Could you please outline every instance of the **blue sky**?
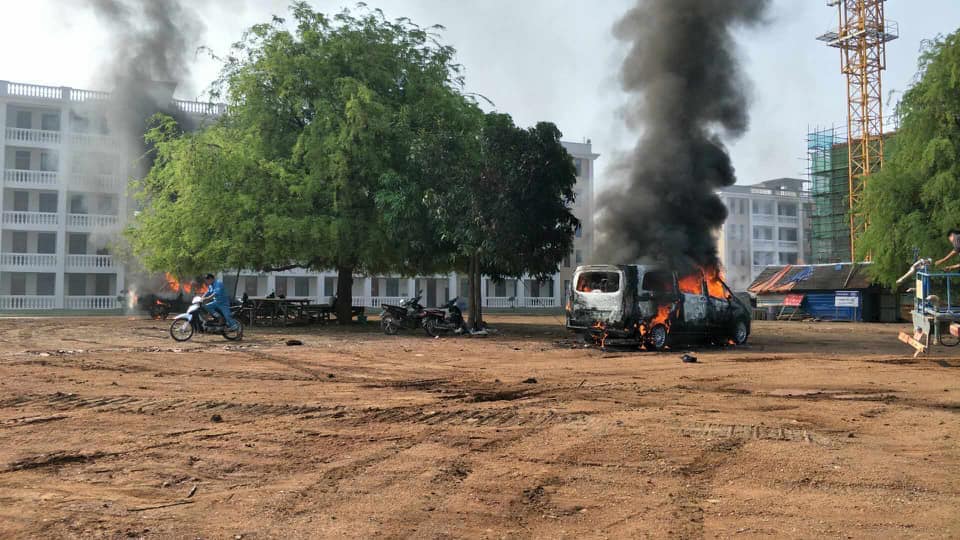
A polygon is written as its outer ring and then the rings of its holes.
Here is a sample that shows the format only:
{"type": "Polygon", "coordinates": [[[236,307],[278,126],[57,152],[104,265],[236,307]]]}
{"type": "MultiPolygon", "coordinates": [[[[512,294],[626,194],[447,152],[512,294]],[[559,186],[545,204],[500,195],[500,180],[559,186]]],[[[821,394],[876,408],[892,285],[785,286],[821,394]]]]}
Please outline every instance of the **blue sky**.
{"type": "MultiPolygon", "coordinates": [[[[595,151],[603,155],[598,163],[598,185],[617,181],[607,169],[618,153],[631,147],[637,135],[626,130],[620,109],[626,101],[618,82],[619,65],[627,46],[611,37],[611,26],[634,2],[630,0],[581,1],[561,0],[489,0],[482,2],[435,0],[367,0],[368,5],[381,8],[391,17],[408,16],[420,25],[443,24],[445,41],[455,47],[466,70],[469,90],[485,95],[523,126],[547,119],[556,123],[569,141],[593,140],[595,151]]],[[[815,40],[816,36],[836,25],[836,11],[821,0],[774,0],[770,25],[738,34],[745,68],[752,85],[751,128],[742,139],[729,144],[740,184],[778,177],[804,174],[805,134],[810,125],[845,124],[845,86],[839,70],[839,52],[815,40]]],[[[110,47],[109,38],[80,0],[4,0],[1,5],[7,25],[0,35],[0,79],[98,89],[105,85],[101,69],[110,47]]],[[[916,72],[917,55],[923,40],[954,31],[960,24],[960,3],[955,0],[890,0],[886,5],[888,19],[898,21],[901,38],[888,46],[888,69],[884,76],[884,99],[908,88],[916,72]]],[[[193,40],[224,53],[246,27],[286,12],[286,0],[207,1],[191,2],[207,28],[193,40]]],[[[178,98],[197,99],[219,68],[208,58],[198,58],[191,68],[191,78],[178,91],[178,98]]],[[[313,1],[318,10],[336,10],[353,2],[313,1]]]]}

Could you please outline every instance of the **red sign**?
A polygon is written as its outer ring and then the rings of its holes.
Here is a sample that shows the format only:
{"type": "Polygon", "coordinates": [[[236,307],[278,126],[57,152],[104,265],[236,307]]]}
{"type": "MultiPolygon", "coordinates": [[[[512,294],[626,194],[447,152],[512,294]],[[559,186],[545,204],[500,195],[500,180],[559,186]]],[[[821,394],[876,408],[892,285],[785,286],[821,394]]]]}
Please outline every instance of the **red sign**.
{"type": "Polygon", "coordinates": [[[804,299],[804,294],[787,294],[784,300],[784,306],[791,307],[800,307],[804,299]]]}

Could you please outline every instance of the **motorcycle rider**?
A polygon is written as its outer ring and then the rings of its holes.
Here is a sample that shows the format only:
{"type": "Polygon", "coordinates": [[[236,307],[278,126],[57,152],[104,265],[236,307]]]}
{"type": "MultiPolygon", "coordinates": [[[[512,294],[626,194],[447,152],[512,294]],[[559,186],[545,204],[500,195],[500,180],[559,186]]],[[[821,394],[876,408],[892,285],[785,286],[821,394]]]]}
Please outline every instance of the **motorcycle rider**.
{"type": "Polygon", "coordinates": [[[207,306],[211,313],[215,313],[219,312],[223,318],[229,330],[237,330],[238,324],[231,316],[228,296],[227,296],[223,282],[216,279],[212,273],[208,273],[205,277],[205,282],[207,286],[207,290],[203,297],[205,299],[212,298],[212,300],[207,306]]]}

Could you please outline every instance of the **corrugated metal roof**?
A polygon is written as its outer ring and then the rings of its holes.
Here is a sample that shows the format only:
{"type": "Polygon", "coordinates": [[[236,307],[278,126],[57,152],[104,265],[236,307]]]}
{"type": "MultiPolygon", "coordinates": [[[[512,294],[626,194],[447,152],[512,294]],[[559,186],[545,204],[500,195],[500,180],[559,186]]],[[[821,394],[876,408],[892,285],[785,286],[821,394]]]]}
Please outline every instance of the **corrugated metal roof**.
{"type": "Polygon", "coordinates": [[[867,273],[868,263],[839,263],[837,264],[803,265],[767,266],[748,288],[749,292],[756,294],[781,293],[791,291],[801,292],[806,291],[851,290],[865,289],[873,285],[867,273]]]}

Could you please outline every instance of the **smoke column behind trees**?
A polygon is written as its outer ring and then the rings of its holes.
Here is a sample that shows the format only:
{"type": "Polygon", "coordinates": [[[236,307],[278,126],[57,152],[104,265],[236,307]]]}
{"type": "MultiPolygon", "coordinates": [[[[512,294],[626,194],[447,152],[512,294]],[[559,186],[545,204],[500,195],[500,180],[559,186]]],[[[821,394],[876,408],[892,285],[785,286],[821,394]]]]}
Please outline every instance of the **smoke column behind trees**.
{"type": "Polygon", "coordinates": [[[659,260],[676,268],[717,267],[718,259],[714,231],[723,224],[727,211],[715,191],[737,181],[724,141],[740,137],[748,127],[749,92],[737,56],[733,33],[737,28],[762,24],[768,0],[640,0],[614,27],[615,37],[631,45],[621,72],[622,87],[631,95],[626,111],[628,125],[643,131],[635,147],[614,169],[621,182],[598,196],[597,247],[594,258],[599,263],[629,263],[645,260],[659,260]]]}

